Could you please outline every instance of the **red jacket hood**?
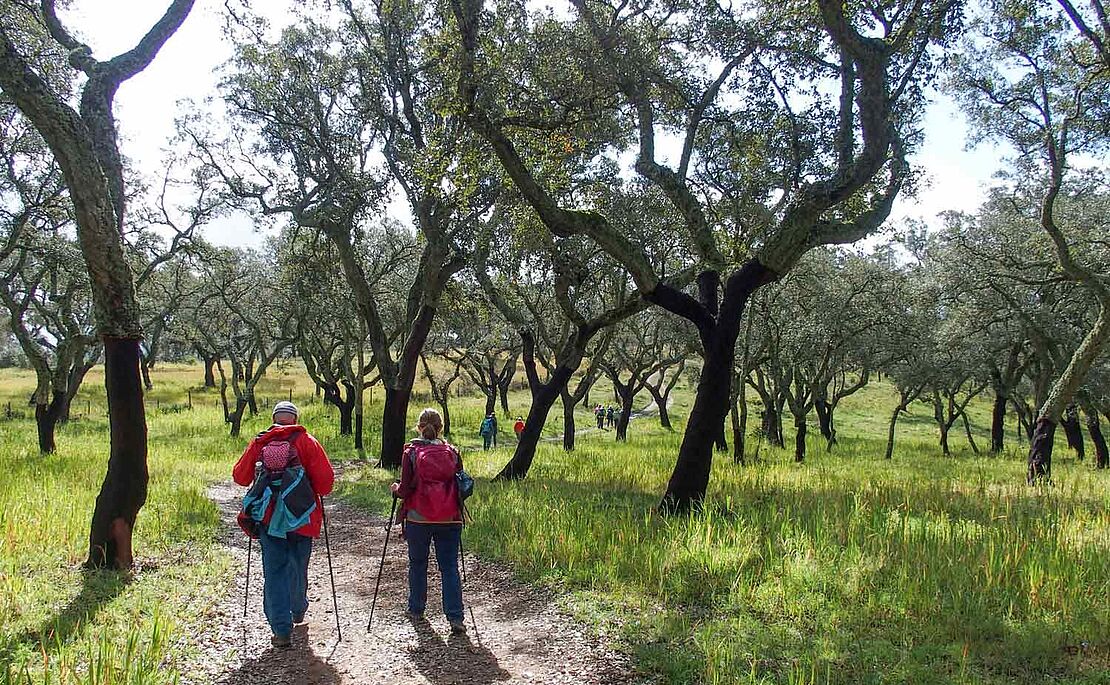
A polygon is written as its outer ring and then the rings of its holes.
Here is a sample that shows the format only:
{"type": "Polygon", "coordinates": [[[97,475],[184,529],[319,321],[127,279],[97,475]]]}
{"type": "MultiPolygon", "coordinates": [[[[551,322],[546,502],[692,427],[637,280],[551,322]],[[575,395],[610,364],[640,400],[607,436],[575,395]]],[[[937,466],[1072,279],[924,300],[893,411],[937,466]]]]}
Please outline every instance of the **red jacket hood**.
{"type": "Polygon", "coordinates": [[[261,433],[256,438],[259,444],[265,444],[274,440],[292,440],[296,438],[297,434],[306,432],[305,428],[298,424],[292,424],[286,425],[276,424],[261,433]]]}

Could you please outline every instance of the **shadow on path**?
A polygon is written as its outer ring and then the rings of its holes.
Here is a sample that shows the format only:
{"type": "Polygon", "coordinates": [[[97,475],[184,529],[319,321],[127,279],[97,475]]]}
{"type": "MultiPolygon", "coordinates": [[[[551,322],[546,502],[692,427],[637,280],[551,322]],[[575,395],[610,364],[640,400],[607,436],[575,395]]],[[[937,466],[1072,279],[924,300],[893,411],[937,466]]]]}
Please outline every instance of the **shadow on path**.
{"type": "Polygon", "coordinates": [[[220,680],[221,685],[247,685],[283,683],[295,683],[299,685],[337,685],[342,681],[339,674],[334,667],[324,661],[313,651],[304,626],[294,628],[292,648],[287,650],[267,649],[256,656],[241,663],[239,667],[220,680]]]}
{"type": "Polygon", "coordinates": [[[497,658],[489,649],[473,644],[468,635],[451,635],[445,640],[434,630],[427,620],[410,620],[417,637],[417,643],[412,647],[410,656],[416,669],[433,685],[479,685],[510,680],[511,674],[499,666],[497,658]]]}
{"type": "MultiPolygon", "coordinates": [[[[210,620],[191,640],[197,654],[181,665],[182,685],[294,685],[311,684],[379,685],[491,685],[504,682],[573,683],[577,685],[625,685],[637,681],[626,657],[616,654],[557,609],[550,592],[518,583],[509,569],[468,556],[465,594],[471,631],[475,620],[482,633],[447,637],[447,623],[441,613],[415,624],[402,617],[407,595],[407,552],[395,525],[385,557],[382,582],[376,608],[373,633],[366,633],[366,623],[379,569],[386,521],[342,502],[327,501],[331,554],[343,642],[336,643],[336,620],[326,552],[322,539],[315,546],[310,561],[308,626],[295,628],[293,649],[279,652],[269,648],[270,632],[261,611],[261,564],[252,563],[247,618],[243,618],[246,548],[234,520],[241,491],[230,484],[219,484],[208,490],[223,512],[225,541],[238,566],[234,581],[209,610],[210,620]]],[[[439,574],[433,563],[429,573],[429,597],[439,596],[439,574]]]]}

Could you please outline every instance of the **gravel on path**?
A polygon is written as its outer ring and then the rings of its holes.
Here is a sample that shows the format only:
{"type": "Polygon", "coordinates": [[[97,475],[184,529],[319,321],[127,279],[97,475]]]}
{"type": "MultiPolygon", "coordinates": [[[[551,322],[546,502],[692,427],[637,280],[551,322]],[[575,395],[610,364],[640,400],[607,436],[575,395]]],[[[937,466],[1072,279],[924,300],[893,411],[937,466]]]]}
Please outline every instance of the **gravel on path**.
{"type": "Polygon", "coordinates": [[[508,570],[467,554],[464,599],[467,607],[468,635],[451,637],[440,607],[439,576],[433,560],[429,568],[428,621],[412,622],[403,615],[407,593],[407,551],[396,524],[390,537],[372,633],[367,634],[366,625],[385,534],[386,520],[341,503],[327,502],[332,562],[343,640],[337,639],[324,537],[315,542],[310,564],[308,624],[294,629],[292,649],[270,649],[270,632],[261,609],[262,579],[259,546],[253,546],[247,616],[243,618],[244,584],[247,553],[246,539],[234,521],[244,489],[227,482],[213,486],[208,494],[221,508],[223,540],[240,565],[235,583],[211,610],[208,620],[192,641],[200,656],[182,669],[182,683],[237,685],[377,684],[479,685],[485,683],[564,683],[621,685],[640,682],[627,658],[611,650],[556,607],[551,593],[517,582],[508,570]]]}

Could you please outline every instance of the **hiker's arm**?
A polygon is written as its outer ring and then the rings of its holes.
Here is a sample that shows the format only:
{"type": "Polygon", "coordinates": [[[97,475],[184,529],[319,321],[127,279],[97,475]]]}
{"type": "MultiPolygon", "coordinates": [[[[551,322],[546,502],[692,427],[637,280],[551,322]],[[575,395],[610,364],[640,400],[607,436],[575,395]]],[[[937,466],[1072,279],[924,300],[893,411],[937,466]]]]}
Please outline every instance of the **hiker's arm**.
{"type": "Polygon", "coordinates": [[[318,496],[322,497],[331,493],[334,485],[334,470],[324,449],[316,439],[306,434],[310,446],[311,458],[304,464],[314,491],[318,496]]]}
{"type": "Polygon", "coordinates": [[[232,474],[234,482],[243,486],[249,486],[253,482],[255,473],[254,464],[258,456],[258,452],[255,441],[252,441],[234,466],[232,474]]]}
{"type": "Polygon", "coordinates": [[[404,451],[402,458],[402,474],[401,479],[396,489],[391,488],[395,496],[403,500],[414,493],[416,486],[413,468],[413,460],[411,457],[411,447],[404,451]]]}

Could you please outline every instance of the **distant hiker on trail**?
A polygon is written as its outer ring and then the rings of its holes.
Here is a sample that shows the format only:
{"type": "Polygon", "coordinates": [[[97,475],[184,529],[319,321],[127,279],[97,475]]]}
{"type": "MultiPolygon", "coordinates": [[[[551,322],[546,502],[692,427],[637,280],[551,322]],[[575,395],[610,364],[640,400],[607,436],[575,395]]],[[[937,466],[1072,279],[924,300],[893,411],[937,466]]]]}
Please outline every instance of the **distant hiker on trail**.
{"type": "Polygon", "coordinates": [[[614,417],[614,409],[613,405],[608,405],[606,415],[607,413],[607,426],[612,428],[615,424],[614,417]]]}
{"type": "Polygon", "coordinates": [[[280,401],[274,407],[272,425],[253,439],[234,467],[233,478],[238,485],[250,486],[238,521],[246,533],[260,540],[264,576],[263,599],[264,612],[273,633],[271,645],[282,650],[290,646],[292,625],[303,623],[308,608],[307,589],[307,574],[313,539],[319,537],[322,517],[322,497],[330,493],[334,482],[334,471],[326,453],[318,441],[297,423],[298,409],[291,401],[280,401]]]}
{"type": "Polygon", "coordinates": [[[525,423],[522,417],[518,416],[514,424],[513,429],[516,436],[519,441],[521,435],[525,428],[525,423]]]}
{"type": "Polygon", "coordinates": [[[407,444],[403,451],[401,480],[391,485],[392,494],[403,502],[397,519],[402,522],[402,534],[407,541],[409,562],[408,575],[409,595],[406,616],[415,621],[423,621],[427,598],[427,577],[430,546],[434,542],[436,557],[442,580],[442,608],[448,620],[452,634],[465,634],[461,579],[458,566],[463,522],[456,473],[464,468],[458,449],[439,438],[443,427],[442,418],[436,410],[429,408],[421,412],[417,427],[420,436],[407,444]]]}
{"type": "Polygon", "coordinates": [[[494,413],[490,412],[483,421],[480,427],[479,433],[483,438],[483,450],[489,450],[491,446],[491,442],[494,447],[496,447],[497,439],[497,429],[498,431],[497,421],[494,413]]]}
{"type": "Polygon", "coordinates": [[[594,412],[595,418],[598,429],[604,429],[604,407],[600,403],[594,407],[594,412]]]}

